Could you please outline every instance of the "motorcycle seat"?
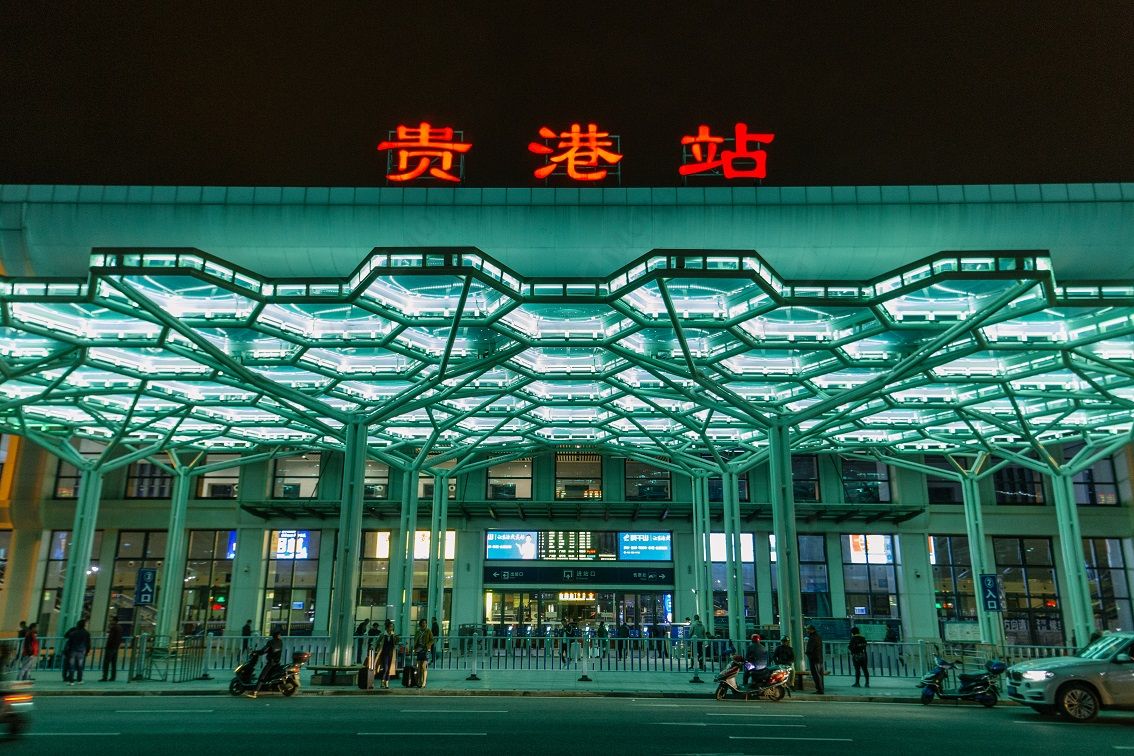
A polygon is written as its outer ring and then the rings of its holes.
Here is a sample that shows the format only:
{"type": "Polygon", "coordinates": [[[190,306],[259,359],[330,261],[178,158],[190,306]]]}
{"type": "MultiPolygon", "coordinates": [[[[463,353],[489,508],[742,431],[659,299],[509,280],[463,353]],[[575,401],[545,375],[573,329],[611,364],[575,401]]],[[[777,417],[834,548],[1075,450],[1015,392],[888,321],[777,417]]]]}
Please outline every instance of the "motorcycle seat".
{"type": "Polygon", "coordinates": [[[964,674],[965,673],[958,675],[958,679],[964,682],[973,682],[987,679],[988,675],[986,673],[964,674]]]}

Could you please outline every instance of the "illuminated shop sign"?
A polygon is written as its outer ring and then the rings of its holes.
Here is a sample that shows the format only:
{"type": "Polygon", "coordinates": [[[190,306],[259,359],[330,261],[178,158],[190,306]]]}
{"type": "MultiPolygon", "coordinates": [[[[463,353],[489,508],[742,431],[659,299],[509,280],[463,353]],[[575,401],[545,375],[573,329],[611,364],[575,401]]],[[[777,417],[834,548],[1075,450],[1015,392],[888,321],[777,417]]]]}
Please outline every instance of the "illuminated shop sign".
{"type": "MultiPolygon", "coordinates": [[[[539,127],[537,139],[528,143],[527,151],[544,158],[544,163],[532,171],[535,179],[548,180],[555,178],[585,184],[620,178],[623,157],[621,137],[593,123],[576,122],[565,128],[539,127]]],[[[464,133],[451,126],[437,126],[423,121],[414,126],[399,124],[376,148],[387,153],[387,180],[397,185],[416,181],[458,183],[465,177],[465,155],[474,147],[471,141],[465,141],[464,133]]],[[[681,177],[705,177],[729,180],[763,180],[767,174],[767,153],[764,147],[774,141],[775,133],[751,131],[749,124],[741,122],[733,125],[731,132],[716,130],[708,124],[699,124],[694,133],[682,136],[678,141],[681,159],[676,172],[681,177]]]]}
{"type": "Polygon", "coordinates": [[[592,592],[559,592],[558,596],[559,602],[581,602],[592,603],[596,601],[596,593],[592,592]]]}
{"type": "Polygon", "coordinates": [[[278,534],[274,552],[274,559],[308,559],[308,545],[310,532],[306,530],[280,530],[278,534]]]}
{"type": "Polygon", "coordinates": [[[672,534],[668,532],[619,532],[618,537],[618,560],[633,561],[672,561],[672,534]]]}
{"type": "Polygon", "coordinates": [[[672,534],[668,532],[557,531],[490,531],[486,532],[485,560],[506,561],[644,561],[672,561],[672,534]]]}

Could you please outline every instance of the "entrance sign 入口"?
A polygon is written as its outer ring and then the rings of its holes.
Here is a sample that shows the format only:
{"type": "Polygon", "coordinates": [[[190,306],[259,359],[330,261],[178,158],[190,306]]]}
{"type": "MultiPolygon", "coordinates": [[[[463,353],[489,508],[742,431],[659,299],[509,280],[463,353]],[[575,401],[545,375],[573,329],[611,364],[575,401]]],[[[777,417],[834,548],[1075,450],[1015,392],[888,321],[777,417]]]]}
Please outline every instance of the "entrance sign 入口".
{"type": "Polygon", "coordinates": [[[980,576],[981,594],[981,601],[983,606],[986,611],[995,612],[1004,612],[1004,602],[1001,583],[999,575],[993,574],[983,574],[980,576]]]}
{"type": "Polygon", "coordinates": [[[137,573],[135,596],[135,606],[142,606],[151,605],[154,603],[156,594],[156,576],[157,572],[156,568],[140,568],[137,573]]]}

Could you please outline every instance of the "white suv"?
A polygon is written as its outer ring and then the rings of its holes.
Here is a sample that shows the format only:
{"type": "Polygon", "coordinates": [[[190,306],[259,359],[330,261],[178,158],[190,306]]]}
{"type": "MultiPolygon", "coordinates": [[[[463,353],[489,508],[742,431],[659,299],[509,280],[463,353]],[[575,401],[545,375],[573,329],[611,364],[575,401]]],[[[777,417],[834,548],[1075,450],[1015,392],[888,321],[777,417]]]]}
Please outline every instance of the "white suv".
{"type": "Polygon", "coordinates": [[[1073,721],[1091,721],[1102,708],[1134,709],[1134,632],[1121,632],[1105,636],[1073,656],[1038,659],[1015,665],[1008,670],[1006,692],[1011,700],[1030,706],[1041,714],[1059,713],[1073,721]]]}

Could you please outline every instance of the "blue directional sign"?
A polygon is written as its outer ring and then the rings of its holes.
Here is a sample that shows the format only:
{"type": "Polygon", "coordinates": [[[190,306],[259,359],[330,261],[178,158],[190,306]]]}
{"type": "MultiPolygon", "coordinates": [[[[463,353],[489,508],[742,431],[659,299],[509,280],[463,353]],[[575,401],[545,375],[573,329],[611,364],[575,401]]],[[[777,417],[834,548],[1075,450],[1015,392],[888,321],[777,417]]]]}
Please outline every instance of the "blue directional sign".
{"type": "Polygon", "coordinates": [[[139,568],[137,575],[135,597],[135,606],[153,605],[156,594],[156,578],[157,572],[156,568],[139,568]]]}
{"type": "Polygon", "coordinates": [[[992,612],[1004,612],[1004,603],[1001,584],[999,575],[995,574],[980,574],[981,596],[981,601],[985,610],[992,612]]]}

